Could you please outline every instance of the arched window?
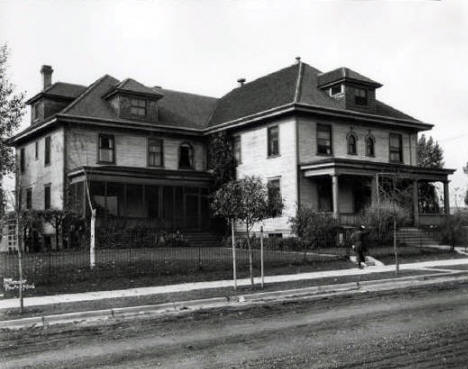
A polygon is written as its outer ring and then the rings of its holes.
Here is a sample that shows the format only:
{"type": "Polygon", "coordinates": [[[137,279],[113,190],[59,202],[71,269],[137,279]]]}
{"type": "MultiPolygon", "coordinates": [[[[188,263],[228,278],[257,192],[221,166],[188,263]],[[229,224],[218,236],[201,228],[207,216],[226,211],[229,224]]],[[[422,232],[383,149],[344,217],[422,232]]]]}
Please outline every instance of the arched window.
{"type": "Polygon", "coordinates": [[[351,155],[357,155],[357,138],[355,134],[351,132],[351,133],[348,134],[347,139],[348,154],[351,155]]]}
{"type": "Polygon", "coordinates": [[[375,138],[370,134],[366,136],[366,156],[374,157],[375,155],[375,138]]]}
{"type": "Polygon", "coordinates": [[[193,169],[193,150],[192,146],[188,143],[184,143],[180,145],[179,150],[179,169],[193,169]]]}

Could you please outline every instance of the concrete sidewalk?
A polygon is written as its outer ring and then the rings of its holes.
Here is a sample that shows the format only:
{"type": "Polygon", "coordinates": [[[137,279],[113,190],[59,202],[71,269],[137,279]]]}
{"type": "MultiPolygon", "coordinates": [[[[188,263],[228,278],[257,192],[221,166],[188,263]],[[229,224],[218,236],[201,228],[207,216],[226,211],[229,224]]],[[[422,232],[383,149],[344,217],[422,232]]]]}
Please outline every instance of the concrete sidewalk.
{"type": "MultiPolygon", "coordinates": [[[[103,291],[47,296],[28,297],[24,299],[24,306],[26,307],[47,305],[100,300],[116,298],[142,296],[164,294],[209,289],[233,287],[233,280],[221,280],[218,281],[187,283],[153,287],[146,287],[121,290],[103,291]]],[[[375,273],[390,272],[396,270],[394,265],[368,267],[362,270],[357,268],[316,272],[271,276],[266,276],[264,280],[266,284],[325,278],[364,275],[375,273]]],[[[468,265],[468,258],[454,259],[403,264],[400,265],[400,270],[424,270],[427,268],[443,268],[444,266],[459,265],[468,265]]],[[[9,309],[18,307],[18,298],[8,299],[0,300],[0,309],[9,309]]],[[[238,279],[238,286],[247,286],[251,284],[248,278],[238,279]]],[[[254,282],[260,284],[260,278],[256,277],[254,282]]]]}

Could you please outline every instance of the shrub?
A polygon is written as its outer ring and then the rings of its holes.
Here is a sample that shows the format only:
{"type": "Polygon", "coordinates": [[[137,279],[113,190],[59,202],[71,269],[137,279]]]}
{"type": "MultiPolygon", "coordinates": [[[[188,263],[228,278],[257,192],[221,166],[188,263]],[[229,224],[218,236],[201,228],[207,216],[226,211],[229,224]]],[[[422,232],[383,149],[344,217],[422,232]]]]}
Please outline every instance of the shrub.
{"type": "Polygon", "coordinates": [[[442,243],[449,244],[453,249],[455,245],[463,244],[467,242],[467,231],[464,227],[465,219],[463,215],[459,213],[454,214],[445,216],[440,226],[440,231],[441,239],[442,243]]]}
{"type": "Polygon", "coordinates": [[[361,216],[361,223],[367,226],[370,230],[369,236],[369,241],[383,244],[391,242],[392,238],[394,216],[396,219],[397,227],[404,225],[409,219],[409,214],[407,210],[399,205],[390,201],[384,201],[379,204],[371,205],[364,210],[361,216]]]}
{"type": "Polygon", "coordinates": [[[300,206],[298,209],[295,217],[290,218],[292,230],[306,247],[310,248],[317,247],[324,247],[335,246],[337,234],[340,228],[336,219],[330,214],[317,212],[312,208],[300,206]]]}

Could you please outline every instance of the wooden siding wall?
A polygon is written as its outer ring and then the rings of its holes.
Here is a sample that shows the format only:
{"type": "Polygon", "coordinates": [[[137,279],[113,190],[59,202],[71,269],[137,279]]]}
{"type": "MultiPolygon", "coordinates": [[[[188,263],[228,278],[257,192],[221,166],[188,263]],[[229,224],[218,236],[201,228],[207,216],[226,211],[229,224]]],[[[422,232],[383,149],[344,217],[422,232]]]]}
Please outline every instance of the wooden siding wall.
{"type": "Polygon", "coordinates": [[[97,130],[92,130],[73,127],[67,128],[67,171],[82,166],[91,166],[110,165],[108,164],[98,164],[98,136],[100,133],[105,134],[113,134],[115,138],[115,152],[116,160],[115,165],[120,166],[143,167],[147,167],[147,141],[148,137],[160,138],[163,139],[164,163],[164,168],[178,170],[179,146],[186,141],[192,145],[194,152],[194,169],[202,171],[206,169],[206,149],[203,142],[191,139],[187,139],[163,136],[156,136],[131,134],[107,129],[97,130]]]}

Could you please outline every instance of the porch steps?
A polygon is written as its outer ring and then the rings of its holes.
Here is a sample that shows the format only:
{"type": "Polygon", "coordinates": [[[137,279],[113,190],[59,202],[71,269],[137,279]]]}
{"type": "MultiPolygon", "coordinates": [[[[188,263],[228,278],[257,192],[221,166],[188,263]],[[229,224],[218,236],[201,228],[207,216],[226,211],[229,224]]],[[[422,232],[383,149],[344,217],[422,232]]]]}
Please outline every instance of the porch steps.
{"type": "Polygon", "coordinates": [[[215,234],[208,232],[188,232],[183,234],[184,239],[188,242],[190,246],[195,247],[217,247],[221,246],[221,237],[215,234]]]}
{"type": "Polygon", "coordinates": [[[400,243],[403,243],[409,246],[419,247],[430,246],[434,246],[440,243],[422,230],[415,227],[405,227],[398,229],[397,236],[400,243]]]}

